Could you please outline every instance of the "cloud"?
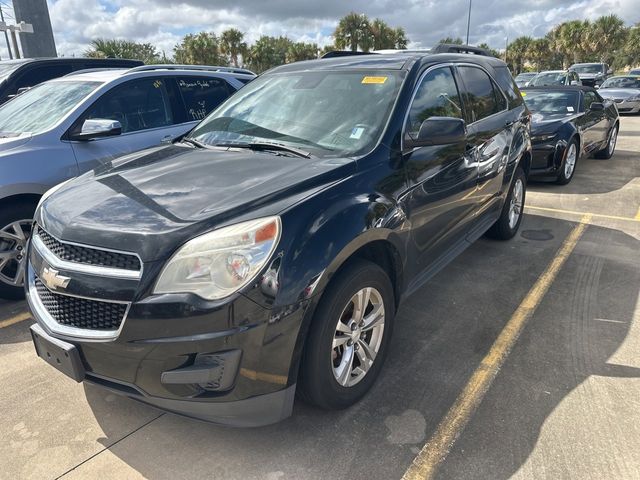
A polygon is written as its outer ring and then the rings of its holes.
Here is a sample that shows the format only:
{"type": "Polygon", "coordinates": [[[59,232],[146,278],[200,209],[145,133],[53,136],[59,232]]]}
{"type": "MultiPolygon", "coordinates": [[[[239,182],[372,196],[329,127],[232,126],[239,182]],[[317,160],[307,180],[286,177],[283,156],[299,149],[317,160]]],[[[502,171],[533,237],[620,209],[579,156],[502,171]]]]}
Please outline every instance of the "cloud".
{"type": "MultiPolygon", "coordinates": [[[[403,26],[413,47],[430,47],[442,37],[465,37],[469,0],[355,0],[348,2],[341,0],[325,0],[321,2],[311,2],[307,0],[245,0],[233,2],[227,0],[48,0],[59,55],[81,55],[87,48],[90,41],[98,37],[127,39],[152,43],[161,51],[171,54],[174,46],[184,34],[206,30],[219,33],[230,26],[245,32],[248,41],[253,42],[261,35],[286,35],[294,40],[316,42],[322,46],[332,42],[331,33],[340,17],[352,11],[365,13],[370,17],[380,17],[392,26],[403,26]]],[[[470,43],[488,43],[495,48],[503,48],[506,38],[513,39],[520,35],[543,36],[554,24],[577,18],[594,18],[605,14],[616,13],[630,25],[640,21],[640,12],[637,8],[637,0],[532,0],[525,2],[518,0],[472,0],[470,43]]],[[[5,54],[0,47],[0,55],[5,54]]]]}

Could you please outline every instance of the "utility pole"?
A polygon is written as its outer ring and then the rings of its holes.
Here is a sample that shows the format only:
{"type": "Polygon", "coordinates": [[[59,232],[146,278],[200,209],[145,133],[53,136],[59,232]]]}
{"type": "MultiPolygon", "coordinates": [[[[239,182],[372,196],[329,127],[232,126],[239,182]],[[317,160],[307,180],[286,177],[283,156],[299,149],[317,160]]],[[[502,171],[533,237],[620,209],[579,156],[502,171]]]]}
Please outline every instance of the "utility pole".
{"type": "Polygon", "coordinates": [[[469,4],[468,19],[467,27],[466,44],[469,45],[469,40],[470,24],[471,12],[472,0],[469,0],[469,4]]]}
{"type": "Polygon", "coordinates": [[[20,59],[20,53],[17,41],[16,31],[13,29],[11,29],[11,37],[16,59],[20,59]]]}
{"type": "MultiPolygon", "coordinates": [[[[7,47],[10,60],[14,58],[13,57],[9,41],[9,39],[6,29],[4,32],[7,47]]],[[[4,16],[2,8],[2,4],[0,2],[0,20],[3,24],[4,22],[4,16]]]]}

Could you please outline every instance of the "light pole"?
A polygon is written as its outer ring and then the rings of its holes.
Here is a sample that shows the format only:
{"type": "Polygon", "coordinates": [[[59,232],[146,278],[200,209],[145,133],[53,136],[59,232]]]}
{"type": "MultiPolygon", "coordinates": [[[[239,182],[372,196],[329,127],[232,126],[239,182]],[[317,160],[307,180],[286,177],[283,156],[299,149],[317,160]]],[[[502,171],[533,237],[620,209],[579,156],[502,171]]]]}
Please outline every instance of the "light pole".
{"type": "Polygon", "coordinates": [[[472,0],[469,0],[468,20],[467,27],[466,44],[469,45],[469,38],[470,24],[471,12],[472,0]]]}

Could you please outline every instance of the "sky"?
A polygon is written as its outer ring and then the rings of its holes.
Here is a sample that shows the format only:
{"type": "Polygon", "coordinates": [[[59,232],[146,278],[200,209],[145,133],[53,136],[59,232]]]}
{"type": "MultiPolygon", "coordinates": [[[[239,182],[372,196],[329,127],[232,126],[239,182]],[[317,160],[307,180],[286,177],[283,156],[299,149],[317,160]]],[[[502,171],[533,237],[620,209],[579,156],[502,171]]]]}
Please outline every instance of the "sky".
{"type": "MultiPolygon", "coordinates": [[[[170,57],[174,46],[185,34],[206,31],[220,32],[233,26],[244,32],[248,41],[252,42],[262,35],[285,35],[295,41],[315,42],[322,46],[332,43],[331,35],[340,17],[352,11],[366,14],[371,18],[379,17],[394,27],[403,26],[409,39],[411,48],[429,48],[444,36],[465,37],[469,0],[325,0],[318,1],[286,0],[47,0],[49,8],[58,54],[66,56],[81,56],[93,38],[118,38],[151,43],[170,57]]],[[[542,36],[555,24],[574,19],[595,18],[602,15],[616,13],[630,26],[640,21],[639,0],[472,0],[470,44],[487,43],[497,49],[503,49],[506,41],[521,35],[542,36]]],[[[0,58],[7,58],[4,41],[0,40],[0,58]]],[[[0,0],[4,5],[12,0],[0,0]]]]}

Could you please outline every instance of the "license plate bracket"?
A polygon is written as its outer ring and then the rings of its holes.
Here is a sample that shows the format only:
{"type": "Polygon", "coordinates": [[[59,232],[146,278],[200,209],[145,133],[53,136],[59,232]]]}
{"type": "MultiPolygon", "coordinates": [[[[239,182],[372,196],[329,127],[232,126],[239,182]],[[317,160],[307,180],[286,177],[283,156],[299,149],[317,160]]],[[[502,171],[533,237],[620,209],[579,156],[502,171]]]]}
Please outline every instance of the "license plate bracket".
{"type": "Polygon", "coordinates": [[[44,360],[55,368],[76,381],[81,382],[85,376],[85,370],[81,360],[77,347],[72,344],[50,336],[37,324],[33,324],[30,329],[32,338],[36,352],[40,358],[44,360]]]}

